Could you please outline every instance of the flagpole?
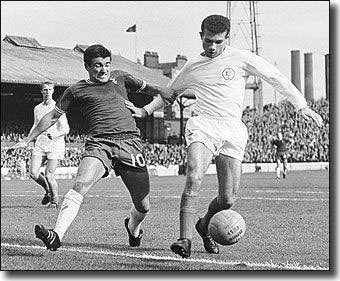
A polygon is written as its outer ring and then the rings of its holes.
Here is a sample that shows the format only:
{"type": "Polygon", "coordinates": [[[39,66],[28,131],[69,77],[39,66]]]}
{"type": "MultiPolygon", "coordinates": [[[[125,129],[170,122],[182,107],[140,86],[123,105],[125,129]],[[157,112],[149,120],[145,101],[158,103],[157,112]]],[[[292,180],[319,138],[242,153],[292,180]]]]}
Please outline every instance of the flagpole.
{"type": "Polygon", "coordinates": [[[136,25],[135,40],[135,54],[136,64],[138,62],[137,49],[137,31],[138,25],[136,20],[136,25]]]}
{"type": "MultiPolygon", "coordinates": [[[[274,103],[276,106],[277,102],[277,93],[275,89],[274,90],[274,103]]],[[[275,60],[274,65],[276,67],[277,67],[277,63],[275,60]]]]}
{"type": "Polygon", "coordinates": [[[137,46],[137,21],[134,25],[129,27],[126,31],[127,32],[131,32],[135,33],[134,36],[134,46],[135,58],[136,62],[138,61],[137,46]]]}

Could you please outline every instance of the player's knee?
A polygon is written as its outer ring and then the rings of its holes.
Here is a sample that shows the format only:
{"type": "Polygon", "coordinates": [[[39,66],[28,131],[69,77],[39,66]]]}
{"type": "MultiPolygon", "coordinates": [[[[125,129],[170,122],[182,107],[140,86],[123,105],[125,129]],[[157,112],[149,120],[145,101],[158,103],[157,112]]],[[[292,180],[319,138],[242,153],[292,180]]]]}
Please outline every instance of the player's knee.
{"type": "Polygon", "coordinates": [[[202,178],[204,178],[200,176],[196,173],[188,173],[187,176],[186,184],[186,188],[185,192],[188,193],[194,193],[198,192],[200,188],[202,183],[202,178]]]}
{"type": "Polygon", "coordinates": [[[39,176],[39,172],[34,171],[30,171],[29,175],[31,179],[36,180],[37,180],[39,176]]]}
{"type": "Polygon", "coordinates": [[[84,196],[89,190],[92,186],[93,185],[92,181],[81,181],[77,180],[74,185],[73,188],[75,191],[84,196]]]}
{"type": "Polygon", "coordinates": [[[132,195],[132,200],[135,207],[137,211],[141,212],[142,213],[147,213],[150,209],[150,201],[148,196],[142,196],[144,197],[137,196],[132,195]]]}
{"type": "Polygon", "coordinates": [[[47,181],[49,181],[49,182],[54,180],[55,178],[54,173],[51,171],[46,171],[45,178],[46,176],[47,181]]]}
{"type": "Polygon", "coordinates": [[[150,204],[146,203],[147,204],[135,204],[135,207],[137,211],[141,213],[145,213],[149,212],[150,208],[150,204]]]}

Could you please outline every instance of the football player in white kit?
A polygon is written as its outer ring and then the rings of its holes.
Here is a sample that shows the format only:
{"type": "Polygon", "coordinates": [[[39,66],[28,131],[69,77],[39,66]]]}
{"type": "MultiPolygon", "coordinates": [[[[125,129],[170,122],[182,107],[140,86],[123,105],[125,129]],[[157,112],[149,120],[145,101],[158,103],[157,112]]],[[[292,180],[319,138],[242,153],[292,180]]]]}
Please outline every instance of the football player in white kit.
{"type": "MultiPolygon", "coordinates": [[[[191,243],[194,226],[203,240],[205,250],[210,253],[219,253],[219,248],[208,232],[208,224],[213,215],[222,210],[229,209],[233,206],[240,185],[241,171],[241,165],[248,137],[247,128],[241,120],[246,83],[249,76],[254,74],[270,84],[290,101],[298,112],[305,118],[314,120],[318,126],[322,126],[322,118],[315,112],[308,107],[305,98],[289,80],[275,67],[259,56],[245,50],[236,49],[227,45],[227,39],[230,29],[230,20],[222,15],[212,15],[203,20],[200,34],[204,51],[194,59],[188,61],[173,79],[169,82],[168,87],[186,95],[194,95],[196,99],[196,116],[189,118],[186,127],[185,135],[188,152],[187,157],[187,179],[180,203],[180,228],[179,239],[169,247],[173,252],[185,258],[191,256],[191,243]],[[212,200],[205,215],[195,223],[199,199],[198,195],[204,175],[214,156],[215,160],[218,180],[218,196],[212,200]]],[[[160,97],[158,97],[141,109],[127,103],[126,106],[131,109],[136,117],[145,117],[165,105],[160,97]]]]}
{"type": "MultiPolygon", "coordinates": [[[[44,206],[49,203],[48,208],[56,208],[58,205],[58,185],[55,179],[55,172],[58,164],[58,160],[64,158],[65,150],[65,137],[69,132],[70,129],[65,113],[57,122],[41,135],[36,138],[32,154],[30,172],[30,177],[45,189],[45,195],[41,202],[44,206]],[[45,163],[46,160],[46,164],[45,175],[39,172],[41,165],[45,163]]],[[[55,106],[55,102],[52,98],[54,91],[54,84],[51,82],[43,82],[40,87],[43,98],[42,102],[35,106],[34,111],[34,123],[30,131],[32,131],[44,115],[52,110],[55,106]]]]}

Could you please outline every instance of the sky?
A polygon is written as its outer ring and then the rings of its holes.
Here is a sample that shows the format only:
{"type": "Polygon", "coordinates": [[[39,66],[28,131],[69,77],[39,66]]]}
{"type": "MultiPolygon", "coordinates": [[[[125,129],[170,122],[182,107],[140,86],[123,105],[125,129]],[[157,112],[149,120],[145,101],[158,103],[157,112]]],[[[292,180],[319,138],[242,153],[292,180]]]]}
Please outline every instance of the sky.
{"type": "MultiPolygon", "coordinates": [[[[173,62],[178,54],[185,56],[189,59],[195,57],[202,51],[202,47],[199,33],[202,20],[210,14],[219,14],[226,15],[227,1],[94,1],[1,1],[1,40],[6,35],[15,35],[35,38],[39,43],[46,46],[67,48],[71,49],[77,44],[89,45],[99,43],[103,44],[115,54],[119,54],[131,60],[136,61],[136,53],[142,64],[145,51],[158,52],[160,62],[173,62]],[[137,23],[137,33],[126,33],[126,29],[137,23]]],[[[257,15],[260,55],[276,66],[290,79],[291,73],[290,67],[292,50],[300,50],[301,85],[304,92],[304,53],[313,53],[314,98],[325,97],[325,55],[329,53],[329,1],[258,1],[258,15],[257,15]]],[[[232,6],[232,13],[231,46],[239,48],[249,48],[250,40],[246,34],[249,29],[245,24],[240,24],[241,20],[248,21],[247,7],[243,5],[246,1],[233,1],[232,6]]],[[[275,92],[268,84],[264,83],[264,104],[275,102],[275,92]]],[[[245,105],[252,105],[252,94],[246,94],[245,105]]],[[[276,94],[277,102],[282,98],[276,94]]]]}

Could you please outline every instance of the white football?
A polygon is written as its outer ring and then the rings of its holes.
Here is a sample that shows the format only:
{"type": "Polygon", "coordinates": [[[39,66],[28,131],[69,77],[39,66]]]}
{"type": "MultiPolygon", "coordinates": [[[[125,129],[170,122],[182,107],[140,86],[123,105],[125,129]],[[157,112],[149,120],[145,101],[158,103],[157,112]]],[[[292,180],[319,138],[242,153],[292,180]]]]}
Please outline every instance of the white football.
{"type": "Polygon", "coordinates": [[[231,210],[222,210],[214,215],[211,219],[209,223],[208,228],[209,233],[214,240],[219,244],[224,245],[231,245],[236,243],[244,236],[246,229],[246,224],[243,218],[240,214],[235,211],[231,210]]]}

